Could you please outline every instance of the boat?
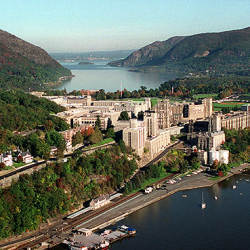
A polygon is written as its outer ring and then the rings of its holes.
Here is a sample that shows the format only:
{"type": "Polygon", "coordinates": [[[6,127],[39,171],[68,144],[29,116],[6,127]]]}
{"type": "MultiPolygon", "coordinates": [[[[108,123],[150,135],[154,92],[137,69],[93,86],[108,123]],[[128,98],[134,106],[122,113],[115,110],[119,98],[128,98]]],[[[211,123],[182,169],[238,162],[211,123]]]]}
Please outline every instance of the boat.
{"type": "Polygon", "coordinates": [[[203,195],[203,191],[202,194],[202,199],[201,208],[204,209],[206,208],[206,203],[204,202],[203,195]]]}
{"type": "Polygon", "coordinates": [[[136,230],[134,228],[128,227],[124,225],[120,226],[118,228],[119,231],[126,233],[130,235],[134,235],[136,232],[136,230]]]}
{"type": "Polygon", "coordinates": [[[236,185],[233,185],[233,189],[236,189],[236,185]]]}
{"type": "Polygon", "coordinates": [[[213,197],[215,198],[213,199],[218,200],[218,197],[216,196],[213,197]]]}
{"type": "Polygon", "coordinates": [[[183,198],[187,198],[187,195],[185,194],[182,195],[183,198]]]}

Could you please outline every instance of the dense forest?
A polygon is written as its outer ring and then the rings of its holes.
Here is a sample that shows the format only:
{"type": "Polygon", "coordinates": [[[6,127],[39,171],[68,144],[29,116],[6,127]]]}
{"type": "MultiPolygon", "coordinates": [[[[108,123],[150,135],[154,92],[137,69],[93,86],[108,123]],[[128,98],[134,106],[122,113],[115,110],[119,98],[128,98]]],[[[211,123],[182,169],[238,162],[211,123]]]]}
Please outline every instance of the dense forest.
{"type": "Polygon", "coordinates": [[[7,32],[0,30],[0,88],[10,89],[11,88],[17,88],[26,90],[33,89],[44,89],[45,86],[44,83],[53,82],[58,81],[59,77],[66,76],[71,76],[71,71],[63,67],[48,55],[46,51],[34,45],[24,41],[12,35],[7,32]]]}
{"type": "Polygon", "coordinates": [[[209,74],[214,75],[233,73],[239,72],[243,73],[249,70],[250,60],[249,62],[250,40],[250,27],[242,29],[215,33],[205,33],[188,36],[179,36],[173,37],[165,41],[157,41],[142,48],[130,54],[127,58],[109,63],[114,66],[137,67],[134,69],[141,71],[150,71],[175,72],[180,74],[209,72],[209,74]]]}
{"type": "Polygon", "coordinates": [[[121,142],[120,146],[116,145],[104,150],[99,150],[89,155],[78,156],[77,154],[67,163],[56,163],[30,175],[22,175],[19,180],[11,185],[11,187],[4,189],[0,189],[0,238],[5,238],[11,235],[20,233],[38,228],[39,224],[54,216],[65,213],[83,202],[96,197],[103,193],[107,193],[117,189],[133,174],[137,167],[135,155],[121,142]]]}
{"type": "Polygon", "coordinates": [[[48,125],[52,126],[59,131],[67,129],[68,125],[61,119],[52,115],[64,110],[64,108],[60,106],[55,103],[45,99],[36,97],[18,90],[10,90],[8,91],[0,90],[0,128],[5,129],[12,131],[22,131],[35,128],[40,125],[48,125]]]}
{"type": "Polygon", "coordinates": [[[240,130],[236,130],[234,129],[230,130],[224,129],[226,138],[225,145],[224,143],[223,148],[229,150],[230,152],[230,162],[237,161],[249,162],[250,148],[250,129],[248,128],[249,129],[240,130]]]}

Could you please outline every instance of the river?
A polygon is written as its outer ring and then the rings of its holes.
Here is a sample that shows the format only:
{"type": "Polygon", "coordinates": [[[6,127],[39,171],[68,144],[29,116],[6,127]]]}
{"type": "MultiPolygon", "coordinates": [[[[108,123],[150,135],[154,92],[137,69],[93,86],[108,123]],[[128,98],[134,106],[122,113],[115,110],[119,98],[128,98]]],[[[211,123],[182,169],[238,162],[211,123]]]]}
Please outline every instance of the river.
{"type": "Polygon", "coordinates": [[[115,250],[121,249],[126,250],[138,249],[177,250],[202,250],[211,249],[244,250],[249,249],[250,223],[250,173],[234,176],[209,188],[196,189],[187,191],[179,192],[169,197],[154,204],[137,211],[118,223],[118,225],[123,224],[129,225],[136,228],[137,232],[136,236],[116,243],[110,249],[115,250]],[[207,208],[202,210],[200,206],[201,201],[202,191],[207,208]],[[231,188],[234,184],[238,187],[235,189],[231,188]],[[185,198],[181,197],[184,193],[188,196],[185,198]],[[218,200],[213,199],[216,194],[218,200]]]}
{"type": "MultiPolygon", "coordinates": [[[[250,221],[250,172],[243,174],[235,175],[228,179],[209,188],[202,188],[179,192],[160,201],[131,214],[123,220],[118,222],[114,227],[124,224],[136,228],[137,232],[135,236],[115,243],[109,248],[113,250],[136,250],[140,249],[173,250],[206,250],[211,249],[244,250],[249,249],[250,221]],[[202,193],[207,206],[203,211],[200,206],[202,193]],[[183,193],[188,196],[186,198],[182,197],[183,193]],[[232,189],[233,185],[236,185],[237,189],[232,189]],[[217,196],[218,200],[213,199],[217,196]]],[[[62,246],[59,246],[54,249],[67,249],[62,246]]]]}
{"type": "Polygon", "coordinates": [[[127,69],[128,68],[111,67],[107,65],[108,61],[98,61],[93,61],[92,60],[93,64],[78,65],[79,62],[59,62],[64,66],[71,70],[72,74],[76,76],[71,79],[71,80],[63,82],[57,89],[62,89],[66,88],[67,91],[77,90],[84,89],[105,89],[105,91],[113,91],[120,90],[122,82],[122,88],[126,88],[128,90],[133,90],[138,89],[142,86],[146,86],[148,88],[155,88],[165,81],[176,78],[176,75],[168,73],[160,73],[152,72],[148,73],[138,72],[132,72],[127,69]]]}

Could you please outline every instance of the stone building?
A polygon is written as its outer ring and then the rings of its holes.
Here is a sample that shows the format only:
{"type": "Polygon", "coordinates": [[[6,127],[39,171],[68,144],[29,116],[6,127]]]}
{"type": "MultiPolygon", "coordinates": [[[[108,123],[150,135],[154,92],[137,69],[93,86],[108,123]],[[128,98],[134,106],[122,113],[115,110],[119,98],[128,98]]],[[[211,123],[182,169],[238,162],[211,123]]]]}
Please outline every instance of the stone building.
{"type": "Polygon", "coordinates": [[[158,117],[158,125],[160,129],[170,128],[170,118],[171,117],[170,110],[170,104],[168,99],[165,99],[161,101],[152,109],[157,113],[158,117]]]}
{"type": "Polygon", "coordinates": [[[181,103],[179,102],[171,103],[166,99],[161,101],[156,105],[152,108],[158,115],[158,120],[159,128],[162,129],[169,128],[171,124],[172,125],[176,125],[180,123],[187,122],[190,120],[204,119],[211,116],[212,114],[212,99],[210,98],[206,98],[201,101],[193,103],[187,103],[185,102],[181,103]]]}
{"type": "Polygon", "coordinates": [[[248,112],[242,112],[237,111],[235,112],[231,112],[228,114],[223,115],[221,118],[221,124],[222,128],[231,129],[244,129],[249,127],[250,121],[250,113],[248,112]]]}
{"type": "Polygon", "coordinates": [[[150,156],[153,157],[167,146],[170,142],[170,130],[160,130],[158,127],[158,118],[157,113],[151,111],[145,112],[144,121],[140,121],[136,119],[131,119],[129,128],[123,128],[123,138],[125,145],[129,146],[135,150],[138,155],[143,155],[144,149],[148,149],[150,156]]]}
{"type": "Polygon", "coordinates": [[[139,121],[136,119],[131,119],[130,122],[130,127],[123,130],[123,139],[126,145],[130,147],[135,150],[135,151],[138,155],[142,155],[144,151],[146,136],[146,128],[144,125],[144,121],[139,121]]]}
{"type": "Polygon", "coordinates": [[[224,131],[221,131],[221,118],[220,114],[214,114],[213,116],[208,119],[208,121],[203,121],[207,123],[207,129],[208,130],[204,131],[202,126],[202,132],[198,130],[198,128],[195,129],[193,121],[189,121],[188,131],[187,135],[187,139],[191,145],[195,145],[200,150],[211,150],[212,148],[216,149],[220,147],[220,145],[224,143],[225,141],[225,135],[224,131]]]}

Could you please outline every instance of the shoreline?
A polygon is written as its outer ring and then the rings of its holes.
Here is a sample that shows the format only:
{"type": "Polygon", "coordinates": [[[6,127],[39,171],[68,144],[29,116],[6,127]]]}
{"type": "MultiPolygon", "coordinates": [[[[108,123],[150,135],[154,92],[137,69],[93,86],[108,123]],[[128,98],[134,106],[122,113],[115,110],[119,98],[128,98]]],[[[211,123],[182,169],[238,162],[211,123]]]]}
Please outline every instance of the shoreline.
{"type": "MultiPolygon", "coordinates": [[[[95,231],[102,229],[123,219],[130,214],[131,214],[141,209],[157,202],[171,196],[172,195],[178,192],[183,191],[195,189],[212,187],[212,186],[225,180],[237,174],[241,174],[243,169],[248,169],[250,168],[250,164],[246,163],[245,163],[236,168],[232,169],[227,175],[215,180],[211,180],[207,179],[209,178],[208,176],[204,177],[208,180],[202,184],[195,184],[197,183],[192,184],[192,183],[186,186],[174,188],[174,189],[164,194],[160,194],[159,196],[152,199],[151,199],[143,204],[137,206],[137,207],[133,208],[117,217],[110,219],[110,220],[91,228],[89,228],[90,230],[95,231]]],[[[76,228],[80,227],[82,226],[76,226],[76,228]]]]}
{"type": "MultiPolygon", "coordinates": [[[[101,208],[105,212],[99,213],[96,209],[97,215],[86,220],[81,223],[81,217],[78,218],[79,223],[68,227],[65,231],[66,235],[57,235],[54,239],[49,245],[49,247],[53,247],[58,245],[62,243],[62,239],[66,237],[70,234],[73,229],[82,228],[87,228],[93,231],[96,231],[104,228],[116,223],[121,220],[125,218],[129,215],[141,209],[166,198],[178,192],[188,190],[210,187],[231,177],[234,175],[243,173],[245,172],[240,172],[244,169],[250,169],[250,163],[245,163],[236,168],[232,169],[226,176],[213,180],[206,174],[202,173],[188,177],[183,178],[182,181],[175,184],[168,184],[168,191],[164,190],[156,190],[149,194],[143,194],[139,192],[134,196],[131,196],[129,199],[110,207],[106,211],[105,207],[101,208]]],[[[36,237],[25,240],[27,241],[22,241],[21,245],[25,244],[29,245],[33,240],[36,240],[36,237]]],[[[15,247],[21,244],[15,245],[15,243],[2,248],[5,249],[12,249],[12,247],[17,248],[15,247]]],[[[37,239],[41,238],[38,235],[37,239]]],[[[164,182],[163,180],[158,182],[164,182]]]]}

